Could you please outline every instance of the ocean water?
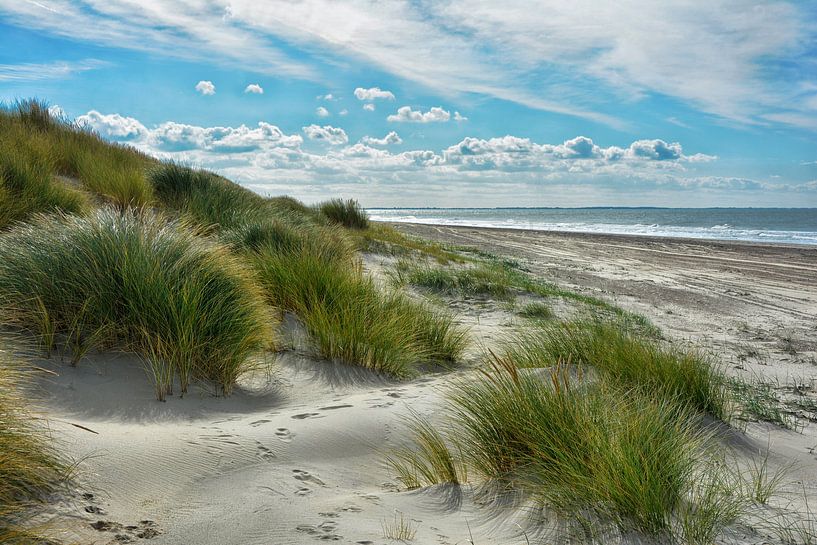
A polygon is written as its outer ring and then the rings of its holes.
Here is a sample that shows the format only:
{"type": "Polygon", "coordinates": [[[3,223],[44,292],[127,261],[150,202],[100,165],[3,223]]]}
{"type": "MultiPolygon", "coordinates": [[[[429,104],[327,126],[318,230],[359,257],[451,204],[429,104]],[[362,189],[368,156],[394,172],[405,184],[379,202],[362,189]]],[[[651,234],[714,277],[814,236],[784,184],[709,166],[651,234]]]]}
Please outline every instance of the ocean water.
{"type": "Polygon", "coordinates": [[[817,208],[804,209],[760,208],[490,208],[432,208],[410,209],[373,209],[367,209],[372,220],[460,226],[493,227],[520,229],[676,237],[817,245],[817,208]]]}

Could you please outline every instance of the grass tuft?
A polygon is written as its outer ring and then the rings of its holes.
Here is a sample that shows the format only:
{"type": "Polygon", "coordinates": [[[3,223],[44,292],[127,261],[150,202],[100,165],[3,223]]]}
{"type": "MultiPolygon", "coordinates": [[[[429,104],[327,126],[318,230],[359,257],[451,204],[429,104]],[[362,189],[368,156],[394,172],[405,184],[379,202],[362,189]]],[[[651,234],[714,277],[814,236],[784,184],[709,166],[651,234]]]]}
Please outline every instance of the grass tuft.
{"type": "Polygon", "coordinates": [[[494,357],[480,380],[462,382],[455,387],[451,398],[452,426],[456,431],[455,438],[468,464],[485,477],[511,483],[527,491],[549,509],[578,516],[583,513],[652,535],[668,531],[671,518],[682,502],[695,472],[697,457],[703,441],[686,409],[676,404],[655,400],[604,381],[590,383],[572,374],[570,368],[559,365],[543,374],[519,369],[509,359],[494,357]]]}
{"type": "Polygon", "coordinates": [[[356,200],[331,199],[323,202],[316,205],[316,210],[330,221],[348,228],[359,229],[365,229],[369,227],[369,220],[367,214],[356,200]]]}
{"type": "Polygon", "coordinates": [[[24,407],[31,401],[23,388],[30,380],[31,374],[10,351],[7,347],[0,347],[0,543],[11,544],[46,543],[44,539],[34,533],[31,527],[32,518],[39,513],[38,507],[45,505],[53,494],[70,476],[70,467],[60,458],[52,444],[43,422],[24,407]]]}
{"type": "Polygon", "coordinates": [[[668,348],[651,339],[646,339],[612,321],[589,321],[591,322],[543,323],[537,328],[524,331],[506,345],[506,355],[520,367],[548,367],[559,361],[568,361],[574,364],[588,366],[625,387],[640,390],[668,401],[675,401],[723,420],[728,420],[731,414],[731,397],[725,375],[709,358],[701,354],[668,348]]]}
{"type": "MultiPolygon", "coordinates": [[[[270,318],[263,304],[263,297],[249,270],[224,248],[198,238],[189,224],[168,221],[149,212],[101,210],[87,217],[39,217],[33,224],[23,225],[0,238],[0,299],[5,323],[31,330],[47,345],[50,339],[60,338],[76,363],[89,348],[112,346],[150,356],[150,362],[159,358],[173,369],[184,393],[191,377],[215,381],[228,394],[237,377],[246,369],[250,357],[271,343],[270,318]]],[[[170,388],[167,383],[156,388],[170,388]]]]}
{"type": "Polygon", "coordinates": [[[394,516],[392,521],[384,520],[382,523],[383,534],[385,538],[404,542],[414,540],[416,533],[416,528],[410,519],[406,518],[403,512],[395,511],[394,516]]]}
{"type": "Polygon", "coordinates": [[[297,314],[304,324],[322,357],[364,367],[398,377],[407,377],[416,374],[418,364],[427,361],[448,362],[455,361],[460,357],[466,342],[465,332],[455,326],[450,317],[433,311],[423,304],[414,302],[399,293],[382,291],[355,266],[347,262],[327,260],[316,244],[306,244],[294,252],[276,252],[269,249],[252,258],[259,277],[266,289],[271,302],[297,314]]]}
{"type": "Polygon", "coordinates": [[[407,430],[412,440],[414,446],[410,448],[395,449],[386,457],[386,463],[394,472],[401,483],[409,490],[441,483],[460,484],[467,482],[467,468],[462,462],[462,455],[454,456],[447,440],[430,422],[413,413],[406,423],[407,430]]]}
{"type": "Polygon", "coordinates": [[[550,306],[544,302],[532,302],[527,304],[518,312],[520,316],[533,320],[550,320],[554,318],[555,314],[550,306]]]}

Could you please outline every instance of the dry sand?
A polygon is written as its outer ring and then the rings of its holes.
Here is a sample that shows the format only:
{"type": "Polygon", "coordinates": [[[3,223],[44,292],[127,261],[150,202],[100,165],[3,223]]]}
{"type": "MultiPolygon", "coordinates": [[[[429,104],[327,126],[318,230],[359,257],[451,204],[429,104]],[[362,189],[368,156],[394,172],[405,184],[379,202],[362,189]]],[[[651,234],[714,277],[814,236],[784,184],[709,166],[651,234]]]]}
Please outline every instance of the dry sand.
{"type": "MultiPolygon", "coordinates": [[[[245,377],[233,396],[220,399],[203,387],[158,403],[140,361],[130,356],[93,355],[74,368],[55,360],[38,363],[55,372],[42,381],[47,415],[66,453],[80,460],[81,490],[59,510],[74,517],[71,532],[81,543],[229,544],[242,545],[304,544],[325,541],[362,545],[391,543],[381,528],[400,511],[416,530],[415,544],[455,544],[500,545],[525,544],[523,511],[478,507],[468,486],[458,493],[447,488],[398,493],[397,484],[382,463],[384,450],[402,440],[400,418],[412,410],[429,415],[437,414],[447,382],[469,371],[435,374],[406,383],[391,382],[360,369],[311,359],[291,321],[288,330],[294,349],[277,357],[271,372],[245,377]]],[[[699,341],[724,352],[733,372],[753,372],[785,382],[795,380],[810,384],[815,376],[815,310],[817,306],[817,249],[615,237],[568,235],[403,225],[400,230],[456,244],[464,244],[519,258],[533,272],[566,287],[603,297],[648,316],[673,339],[699,341]]],[[[742,443],[746,452],[772,445],[772,465],[797,462],[792,478],[814,490],[817,461],[809,449],[817,444],[817,433],[809,426],[801,434],[763,424],[751,424],[742,443]]],[[[490,345],[517,325],[517,318],[502,305],[488,300],[448,300],[462,322],[471,327],[476,344],[490,345]]],[[[387,258],[367,255],[367,268],[378,275],[388,263],[387,258]]],[[[760,539],[744,538],[743,543],[762,543],[760,539]]]]}

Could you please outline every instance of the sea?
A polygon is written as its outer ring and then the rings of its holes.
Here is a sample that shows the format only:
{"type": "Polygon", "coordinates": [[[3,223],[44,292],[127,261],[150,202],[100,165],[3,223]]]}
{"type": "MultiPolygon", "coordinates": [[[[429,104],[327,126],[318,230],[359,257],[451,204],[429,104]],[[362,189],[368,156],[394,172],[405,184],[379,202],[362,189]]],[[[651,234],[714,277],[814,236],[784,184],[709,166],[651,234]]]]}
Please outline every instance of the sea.
{"type": "Polygon", "coordinates": [[[588,208],[367,208],[371,220],[458,226],[509,228],[513,229],[656,236],[719,240],[727,240],[817,245],[817,208],[612,208],[595,207],[588,208]]]}

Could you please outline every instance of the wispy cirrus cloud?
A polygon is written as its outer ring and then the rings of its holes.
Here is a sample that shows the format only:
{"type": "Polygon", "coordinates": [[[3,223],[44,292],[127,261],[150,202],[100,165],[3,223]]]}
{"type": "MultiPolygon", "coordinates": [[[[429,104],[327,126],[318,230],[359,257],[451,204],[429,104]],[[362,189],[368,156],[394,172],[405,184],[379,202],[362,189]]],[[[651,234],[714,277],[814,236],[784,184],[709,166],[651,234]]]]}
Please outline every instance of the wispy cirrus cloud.
{"type": "Polygon", "coordinates": [[[556,0],[544,0],[532,11],[529,2],[512,0],[499,6],[491,0],[453,0],[446,2],[416,2],[397,0],[373,4],[362,0],[305,0],[301,2],[232,0],[228,6],[204,0],[190,0],[183,11],[172,0],[147,0],[137,3],[126,0],[43,0],[36,2],[0,1],[5,20],[55,34],[109,46],[137,49],[185,58],[205,58],[263,73],[318,80],[320,59],[354,59],[445,94],[475,93],[621,127],[628,122],[604,107],[614,100],[637,101],[656,95],[670,97],[704,113],[743,124],[787,125],[811,129],[817,116],[817,99],[808,52],[817,35],[817,15],[804,3],[775,0],[749,6],[739,0],[714,0],[704,3],[676,0],[647,4],[634,0],[609,3],[581,0],[567,4],[556,0]],[[299,44],[318,55],[296,55],[280,44],[299,44]]]}
{"type": "Polygon", "coordinates": [[[109,67],[112,63],[96,59],[87,59],[78,61],[72,61],[41,63],[0,64],[0,81],[13,82],[23,82],[65,78],[74,74],[109,67]]]}

